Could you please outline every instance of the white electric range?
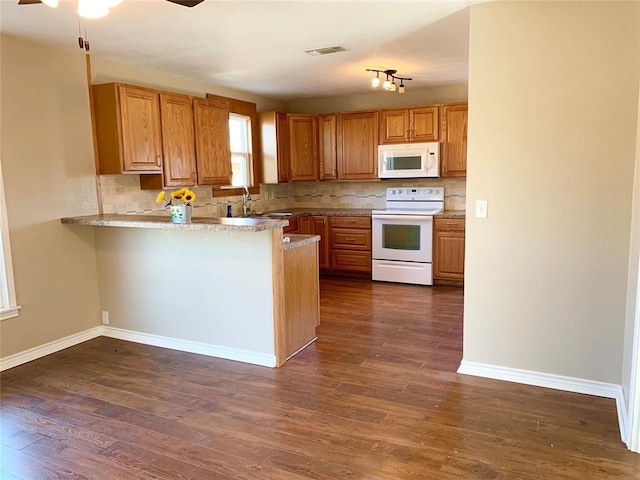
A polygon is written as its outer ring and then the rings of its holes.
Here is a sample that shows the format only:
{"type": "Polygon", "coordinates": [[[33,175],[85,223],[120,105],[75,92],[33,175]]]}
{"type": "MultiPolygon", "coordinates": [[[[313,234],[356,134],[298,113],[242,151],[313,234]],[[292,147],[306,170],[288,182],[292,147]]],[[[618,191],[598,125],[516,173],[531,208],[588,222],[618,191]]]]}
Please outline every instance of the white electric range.
{"type": "Polygon", "coordinates": [[[433,285],[432,267],[433,249],[432,241],[433,235],[433,215],[441,213],[444,207],[444,187],[389,187],[386,196],[386,209],[372,211],[372,280],[427,285],[433,285]]]}

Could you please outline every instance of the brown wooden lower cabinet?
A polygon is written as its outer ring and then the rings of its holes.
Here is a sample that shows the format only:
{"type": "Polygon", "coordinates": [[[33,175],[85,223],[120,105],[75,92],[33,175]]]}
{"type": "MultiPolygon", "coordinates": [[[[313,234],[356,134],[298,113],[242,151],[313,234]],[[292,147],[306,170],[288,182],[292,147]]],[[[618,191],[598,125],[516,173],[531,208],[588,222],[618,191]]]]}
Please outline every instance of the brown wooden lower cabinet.
{"type": "Polygon", "coordinates": [[[303,219],[293,218],[288,219],[289,223],[289,225],[285,227],[283,227],[283,232],[284,234],[291,233],[289,234],[303,233],[307,233],[305,232],[300,230],[300,221],[305,219],[305,217],[301,218],[303,219]]]}
{"type": "Polygon", "coordinates": [[[361,252],[345,250],[332,250],[332,257],[331,266],[333,270],[339,270],[363,272],[371,272],[371,252],[361,252]]]}
{"type": "Polygon", "coordinates": [[[439,283],[451,283],[462,284],[464,277],[465,241],[465,219],[458,218],[454,219],[436,218],[434,224],[434,269],[433,276],[435,281],[442,281],[439,283]]]}
{"type": "Polygon", "coordinates": [[[322,272],[335,274],[354,272],[359,274],[371,272],[371,218],[366,216],[306,216],[289,219],[289,226],[284,228],[283,233],[294,233],[318,235],[322,238],[318,244],[318,255],[319,267],[322,272]]]}
{"type": "Polygon", "coordinates": [[[332,216],[330,219],[330,242],[329,249],[331,256],[331,269],[335,271],[356,272],[371,273],[371,217],[358,217],[332,216]]]}

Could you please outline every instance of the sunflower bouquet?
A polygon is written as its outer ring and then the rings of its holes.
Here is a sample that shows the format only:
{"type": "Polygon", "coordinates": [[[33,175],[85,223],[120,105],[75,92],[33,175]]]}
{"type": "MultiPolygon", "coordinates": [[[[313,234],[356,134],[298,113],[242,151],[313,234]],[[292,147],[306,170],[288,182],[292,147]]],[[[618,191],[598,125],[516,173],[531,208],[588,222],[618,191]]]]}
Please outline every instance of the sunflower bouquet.
{"type": "MultiPolygon", "coordinates": [[[[174,205],[173,201],[182,201],[184,205],[191,206],[195,200],[197,195],[186,187],[175,191],[170,192],[170,197],[165,205],[165,209],[173,205],[174,205]]],[[[156,203],[161,203],[166,199],[166,195],[165,191],[161,191],[158,195],[156,199],[156,203]]]]}
{"type": "MultiPolygon", "coordinates": [[[[171,221],[174,223],[191,223],[191,215],[192,205],[196,197],[195,193],[187,188],[182,188],[182,189],[170,192],[170,197],[164,207],[169,209],[171,216],[171,221]],[[174,204],[174,201],[182,203],[174,204]]],[[[156,198],[156,202],[160,203],[166,200],[166,195],[165,191],[161,191],[156,198]]]]}

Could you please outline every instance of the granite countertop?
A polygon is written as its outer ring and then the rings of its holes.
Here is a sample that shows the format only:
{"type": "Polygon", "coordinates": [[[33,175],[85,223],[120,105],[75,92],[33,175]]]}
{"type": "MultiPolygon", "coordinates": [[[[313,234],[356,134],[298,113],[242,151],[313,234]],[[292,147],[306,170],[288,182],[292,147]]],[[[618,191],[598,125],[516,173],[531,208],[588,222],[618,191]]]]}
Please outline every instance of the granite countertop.
{"type": "Polygon", "coordinates": [[[311,244],[320,241],[321,237],[318,235],[296,234],[286,234],[283,238],[283,246],[284,250],[289,250],[305,245],[311,244]],[[287,241],[286,239],[290,239],[287,241]]]}
{"type": "Polygon", "coordinates": [[[256,218],[242,218],[236,217],[228,218],[206,217],[193,217],[191,223],[180,224],[172,223],[169,216],[108,214],[62,218],[61,223],[68,224],[107,227],[118,227],[164,229],[206,230],[219,231],[247,231],[256,232],[285,227],[288,223],[287,219],[256,218]]]}
{"type": "Polygon", "coordinates": [[[466,218],[466,211],[464,210],[445,210],[445,211],[439,214],[435,215],[436,218],[447,218],[451,219],[462,218],[462,219],[466,218]]]}
{"type": "Polygon", "coordinates": [[[270,213],[289,212],[293,215],[279,218],[297,218],[307,216],[371,216],[372,209],[354,209],[342,208],[338,209],[332,208],[316,207],[318,208],[295,208],[275,210],[271,212],[267,211],[262,214],[267,215],[270,213]]]}

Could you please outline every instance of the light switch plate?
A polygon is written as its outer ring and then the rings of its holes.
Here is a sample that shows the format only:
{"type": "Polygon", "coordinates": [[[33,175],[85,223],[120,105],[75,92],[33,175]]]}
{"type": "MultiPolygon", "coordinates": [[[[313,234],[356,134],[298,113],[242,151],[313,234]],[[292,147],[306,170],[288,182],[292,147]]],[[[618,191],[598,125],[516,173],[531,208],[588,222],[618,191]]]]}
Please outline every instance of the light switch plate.
{"type": "Polygon", "coordinates": [[[487,208],[488,208],[486,200],[476,200],[476,212],[475,214],[476,218],[487,218],[487,208]]]}

